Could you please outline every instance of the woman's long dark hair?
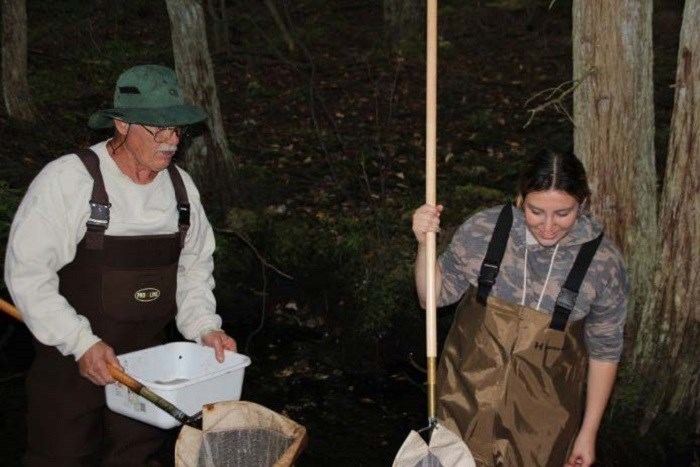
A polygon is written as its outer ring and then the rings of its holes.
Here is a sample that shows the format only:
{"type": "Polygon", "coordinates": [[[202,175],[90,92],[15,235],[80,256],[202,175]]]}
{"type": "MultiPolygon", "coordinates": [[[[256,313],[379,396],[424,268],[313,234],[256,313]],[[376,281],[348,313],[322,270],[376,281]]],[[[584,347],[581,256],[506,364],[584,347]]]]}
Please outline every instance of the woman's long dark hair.
{"type": "Polygon", "coordinates": [[[553,189],[565,192],[573,197],[583,206],[591,194],[583,164],[573,153],[565,154],[560,154],[545,148],[527,159],[521,172],[518,187],[516,204],[520,204],[528,193],[553,189]]]}

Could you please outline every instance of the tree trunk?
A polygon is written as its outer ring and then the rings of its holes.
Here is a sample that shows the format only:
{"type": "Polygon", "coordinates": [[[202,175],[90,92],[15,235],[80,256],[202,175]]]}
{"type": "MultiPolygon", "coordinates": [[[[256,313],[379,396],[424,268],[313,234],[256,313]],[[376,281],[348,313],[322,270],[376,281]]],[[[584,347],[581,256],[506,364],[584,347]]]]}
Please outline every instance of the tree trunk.
{"type": "Polygon", "coordinates": [[[291,52],[295,52],[295,42],[290,32],[282,18],[273,0],[264,0],[266,6],[270,14],[283,37],[287,45],[287,49],[291,52]]]}
{"type": "Polygon", "coordinates": [[[6,110],[10,118],[32,122],[36,120],[36,111],[32,105],[27,78],[27,20],[25,0],[2,0],[2,24],[3,28],[2,51],[2,72],[3,92],[6,110]]]}
{"type": "Polygon", "coordinates": [[[235,162],[229,149],[224,130],[212,63],[207,44],[204,10],[197,0],[166,0],[167,8],[170,19],[176,73],[187,100],[203,108],[209,117],[205,123],[206,128],[202,137],[196,137],[186,152],[186,163],[189,172],[207,197],[215,194],[225,206],[232,197],[231,188],[232,173],[235,168],[235,162]]]}
{"type": "Polygon", "coordinates": [[[592,190],[591,211],[604,225],[606,236],[620,246],[626,259],[630,280],[627,335],[633,335],[640,319],[638,310],[650,300],[654,269],[658,258],[657,191],[654,161],[654,121],[652,67],[652,2],[641,0],[625,0],[605,1],[573,0],[573,38],[574,78],[582,80],[574,93],[574,150],[585,164],[592,190]]]}
{"type": "Polygon", "coordinates": [[[417,0],[383,0],[384,23],[386,35],[394,48],[399,48],[402,42],[407,41],[417,41],[422,37],[423,21],[421,3],[417,0]]]}
{"type": "Polygon", "coordinates": [[[680,38],[674,103],[667,163],[660,213],[661,257],[654,298],[650,307],[653,313],[644,314],[638,333],[635,350],[637,368],[644,374],[654,376],[648,379],[655,383],[647,410],[646,424],[650,424],[659,411],[683,412],[700,421],[700,363],[697,346],[700,341],[700,30],[700,1],[686,0],[680,38]]]}
{"type": "Polygon", "coordinates": [[[211,28],[212,37],[214,44],[214,51],[219,52],[228,52],[230,48],[229,29],[226,0],[206,0],[207,6],[207,10],[209,15],[211,28]]]}

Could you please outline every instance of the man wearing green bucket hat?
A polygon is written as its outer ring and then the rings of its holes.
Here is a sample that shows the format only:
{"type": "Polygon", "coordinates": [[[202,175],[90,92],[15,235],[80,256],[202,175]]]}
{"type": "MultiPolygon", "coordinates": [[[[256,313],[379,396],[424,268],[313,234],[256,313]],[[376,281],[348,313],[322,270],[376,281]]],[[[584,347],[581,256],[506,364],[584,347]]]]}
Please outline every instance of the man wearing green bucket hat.
{"type": "Polygon", "coordinates": [[[221,329],[221,319],[215,312],[213,266],[214,236],[191,177],[171,163],[187,126],[203,121],[207,115],[199,108],[185,104],[174,71],[161,65],[140,65],[126,71],[117,79],[113,108],[96,111],[89,119],[90,128],[114,128],[113,137],[89,148],[59,158],[49,164],[36,176],[16,213],[8,243],[5,265],[5,282],[35,339],[36,357],[28,376],[28,441],[26,462],[27,466],[146,465],[164,440],[161,430],[111,412],[105,406],[103,385],[113,382],[107,364],[121,366],[115,356],[164,343],[165,327],[174,319],[183,336],[214,348],[217,359],[222,362],[225,349],[236,350],[236,342],[221,329]]]}

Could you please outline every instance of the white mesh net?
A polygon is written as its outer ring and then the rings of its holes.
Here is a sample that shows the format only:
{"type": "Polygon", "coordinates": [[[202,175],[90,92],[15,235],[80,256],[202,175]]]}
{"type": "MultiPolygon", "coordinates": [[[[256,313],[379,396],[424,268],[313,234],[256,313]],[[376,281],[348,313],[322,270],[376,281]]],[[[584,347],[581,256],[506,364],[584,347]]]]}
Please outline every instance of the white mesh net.
{"type": "Polygon", "coordinates": [[[394,460],[393,467],[475,467],[475,461],[469,449],[461,438],[437,423],[432,432],[429,446],[417,432],[411,431],[394,460]]]}
{"type": "Polygon", "coordinates": [[[233,401],[210,404],[204,407],[203,416],[203,431],[186,426],[182,428],[175,449],[176,467],[276,467],[291,466],[305,445],[306,431],[304,427],[291,420],[264,407],[248,402],[233,401]]]}

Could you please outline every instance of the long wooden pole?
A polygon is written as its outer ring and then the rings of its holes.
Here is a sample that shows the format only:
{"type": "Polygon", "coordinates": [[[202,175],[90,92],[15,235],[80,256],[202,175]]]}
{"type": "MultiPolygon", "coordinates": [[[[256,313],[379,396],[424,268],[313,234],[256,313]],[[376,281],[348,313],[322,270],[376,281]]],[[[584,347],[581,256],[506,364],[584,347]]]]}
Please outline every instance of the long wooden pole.
{"type": "MultiPolygon", "coordinates": [[[[124,385],[137,394],[141,396],[163,410],[181,423],[192,426],[196,428],[201,428],[201,411],[191,417],[171,403],[158,395],[138,381],[112,364],[108,364],[108,368],[113,378],[124,385]]],[[[14,305],[0,298],[0,309],[12,317],[20,321],[23,321],[21,314],[14,305]]]]}
{"type": "MultiPolygon", "coordinates": [[[[427,42],[426,95],[426,204],[436,206],[436,134],[437,110],[437,0],[427,0],[427,42]]],[[[436,307],[435,275],[436,259],[436,234],[428,231],[426,246],[426,292],[426,330],[428,382],[428,421],[430,425],[436,424],[436,376],[437,354],[436,307]]]]}

